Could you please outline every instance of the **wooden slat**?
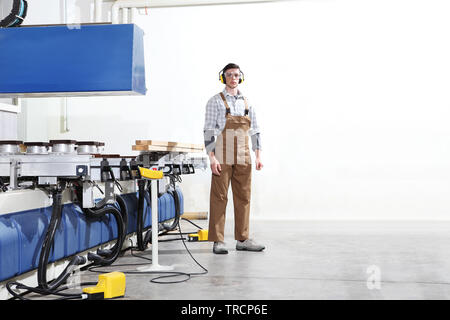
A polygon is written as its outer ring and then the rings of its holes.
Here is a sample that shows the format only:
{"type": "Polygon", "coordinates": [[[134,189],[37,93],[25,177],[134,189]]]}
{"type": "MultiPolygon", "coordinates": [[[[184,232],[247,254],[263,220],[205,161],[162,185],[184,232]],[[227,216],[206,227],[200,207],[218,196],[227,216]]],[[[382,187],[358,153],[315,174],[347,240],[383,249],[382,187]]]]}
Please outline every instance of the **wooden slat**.
{"type": "Polygon", "coordinates": [[[178,142],[168,142],[168,146],[174,147],[189,148],[190,148],[190,144],[178,142]]]}
{"type": "Polygon", "coordinates": [[[191,148],[195,149],[204,150],[204,144],[191,144],[191,148]]]}
{"type": "Polygon", "coordinates": [[[204,146],[199,144],[184,143],[178,142],[168,142],[168,144],[169,146],[178,147],[194,149],[199,149],[203,150],[204,146]]]}
{"type": "Polygon", "coordinates": [[[165,146],[169,146],[169,142],[168,141],[164,141],[146,140],[136,140],[136,145],[148,145],[165,146]]]}
{"type": "Polygon", "coordinates": [[[184,212],[182,216],[184,218],[190,220],[207,220],[208,218],[208,213],[206,212],[184,212]]]}
{"type": "Polygon", "coordinates": [[[131,150],[138,151],[152,151],[173,152],[202,152],[202,150],[189,148],[171,147],[160,146],[148,145],[133,145],[131,150]]]}
{"type": "Polygon", "coordinates": [[[205,147],[201,144],[195,144],[178,142],[166,141],[145,140],[136,140],[136,145],[146,145],[159,146],[176,147],[194,149],[203,150],[204,148],[205,147]]]}

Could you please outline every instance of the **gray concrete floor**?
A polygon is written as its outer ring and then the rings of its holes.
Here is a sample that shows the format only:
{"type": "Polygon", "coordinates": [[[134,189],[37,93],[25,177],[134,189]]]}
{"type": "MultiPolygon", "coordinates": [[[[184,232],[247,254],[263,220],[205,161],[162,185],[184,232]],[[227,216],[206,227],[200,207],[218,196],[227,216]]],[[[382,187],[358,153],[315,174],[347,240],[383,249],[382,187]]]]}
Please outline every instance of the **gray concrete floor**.
{"type": "MultiPolygon", "coordinates": [[[[226,239],[229,249],[229,255],[216,255],[212,253],[212,244],[205,242],[185,242],[195,259],[208,270],[208,274],[192,276],[188,281],[174,284],[156,284],[149,281],[158,275],[140,274],[126,274],[126,296],[122,299],[160,299],[164,300],[181,299],[197,300],[208,299],[218,300],[227,299],[237,300],[320,299],[450,299],[450,222],[392,222],[268,221],[251,221],[251,236],[266,246],[266,250],[258,253],[236,251],[233,233],[233,220],[227,220],[226,239]]],[[[159,242],[159,264],[172,265],[175,271],[195,273],[204,271],[189,257],[181,241],[159,242]]],[[[148,262],[133,256],[129,250],[112,265],[102,271],[135,271],[138,266],[117,266],[121,264],[136,264],[148,262]]],[[[83,281],[95,281],[99,274],[84,270],[81,276],[83,281]]],[[[183,220],[182,231],[193,231],[197,229],[183,220]]],[[[133,252],[151,259],[151,248],[143,252],[133,252]]],[[[197,224],[206,228],[207,221],[196,220],[197,224]]],[[[183,280],[183,276],[182,277],[161,280],[183,280]]]]}

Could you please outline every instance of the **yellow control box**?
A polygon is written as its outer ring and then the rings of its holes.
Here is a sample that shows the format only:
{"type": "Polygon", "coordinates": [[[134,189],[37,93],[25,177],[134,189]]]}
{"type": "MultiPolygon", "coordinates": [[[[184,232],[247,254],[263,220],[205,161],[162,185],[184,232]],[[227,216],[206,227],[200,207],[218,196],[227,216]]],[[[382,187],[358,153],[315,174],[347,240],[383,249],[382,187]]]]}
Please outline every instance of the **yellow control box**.
{"type": "Polygon", "coordinates": [[[163,171],[155,170],[139,167],[140,173],[142,178],[149,179],[162,179],[163,177],[163,171]]]}
{"type": "Polygon", "coordinates": [[[201,229],[203,230],[199,230],[198,233],[190,234],[188,236],[188,240],[191,241],[207,241],[208,239],[208,230],[201,229]]]}
{"type": "Polygon", "coordinates": [[[83,289],[84,293],[88,294],[90,299],[108,299],[120,297],[124,296],[125,292],[126,283],[125,274],[121,272],[109,272],[111,273],[102,274],[98,276],[99,281],[95,287],[88,287],[83,289]]]}

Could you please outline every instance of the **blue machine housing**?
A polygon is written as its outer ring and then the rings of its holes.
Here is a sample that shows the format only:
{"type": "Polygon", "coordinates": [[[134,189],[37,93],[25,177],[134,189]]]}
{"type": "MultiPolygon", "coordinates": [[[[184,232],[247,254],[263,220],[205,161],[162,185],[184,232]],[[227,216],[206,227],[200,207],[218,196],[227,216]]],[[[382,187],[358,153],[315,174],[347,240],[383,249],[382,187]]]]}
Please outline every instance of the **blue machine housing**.
{"type": "Polygon", "coordinates": [[[0,69],[2,73],[0,80],[0,97],[68,96],[115,95],[146,95],[143,31],[134,24],[125,24],[99,25],[82,25],[78,28],[70,28],[66,25],[10,28],[0,28],[0,69]]]}
{"type": "MultiPolygon", "coordinates": [[[[37,268],[42,244],[49,224],[52,212],[52,206],[48,207],[0,215],[0,282],[37,268]]],[[[71,204],[63,205],[62,220],[54,240],[54,244],[48,262],[53,262],[87,250],[113,240],[117,239],[117,226],[113,216],[107,215],[100,218],[87,218],[78,206],[71,204]]],[[[159,212],[158,217],[160,222],[175,218],[175,201],[172,195],[165,193],[159,197],[158,204],[159,212]]],[[[128,225],[127,234],[135,232],[137,224],[137,193],[122,194],[128,213],[128,225]]],[[[144,202],[144,228],[151,227],[151,207],[144,202]]],[[[182,191],[177,187],[177,192],[180,203],[180,216],[184,213],[184,201],[182,191]]]]}

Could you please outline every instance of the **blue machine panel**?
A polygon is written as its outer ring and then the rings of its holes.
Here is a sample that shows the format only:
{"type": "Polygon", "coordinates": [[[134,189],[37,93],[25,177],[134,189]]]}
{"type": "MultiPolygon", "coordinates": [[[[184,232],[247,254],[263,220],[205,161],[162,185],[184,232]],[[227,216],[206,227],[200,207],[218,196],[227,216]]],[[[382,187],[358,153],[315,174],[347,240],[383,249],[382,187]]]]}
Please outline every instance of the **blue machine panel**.
{"type": "Polygon", "coordinates": [[[0,28],[0,69],[2,73],[0,80],[0,97],[67,96],[116,95],[146,94],[143,31],[134,24],[115,24],[113,25],[81,25],[79,29],[69,29],[66,25],[12,28],[0,28]]]}

